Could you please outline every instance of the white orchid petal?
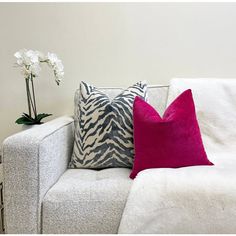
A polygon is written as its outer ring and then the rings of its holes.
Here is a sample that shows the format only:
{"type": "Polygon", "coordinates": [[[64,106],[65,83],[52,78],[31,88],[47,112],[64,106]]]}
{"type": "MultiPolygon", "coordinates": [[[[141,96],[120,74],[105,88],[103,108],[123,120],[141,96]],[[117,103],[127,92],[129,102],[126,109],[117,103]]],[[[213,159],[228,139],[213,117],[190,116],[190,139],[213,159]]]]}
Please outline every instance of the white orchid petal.
{"type": "Polygon", "coordinates": [[[47,57],[51,64],[54,65],[56,61],[58,61],[59,60],[56,54],[48,52],[47,57]]]}
{"type": "Polygon", "coordinates": [[[64,75],[64,67],[61,60],[58,58],[56,54],[48,52],[46,56],[41,52],[39,51],[30,50],[24,49],[22,49],[17,52],[13,55],[17,58],[16,63],[16,64],[22,67],[22,72],[25,78],[30,77],[28,76],[33,75],[35,77],[39,76],[39,74],[41,70],[40,63],[46,62],[50,68],[52,68],[54,72],[56,84],[57,82],[58,86],[60,82],[64,75]]]}
{"type": "Polygon", "coordinates": [[[13,55],[17,58],[21,58],[22,56],[20,52],[19,51],[17,52],[13,55]]]}

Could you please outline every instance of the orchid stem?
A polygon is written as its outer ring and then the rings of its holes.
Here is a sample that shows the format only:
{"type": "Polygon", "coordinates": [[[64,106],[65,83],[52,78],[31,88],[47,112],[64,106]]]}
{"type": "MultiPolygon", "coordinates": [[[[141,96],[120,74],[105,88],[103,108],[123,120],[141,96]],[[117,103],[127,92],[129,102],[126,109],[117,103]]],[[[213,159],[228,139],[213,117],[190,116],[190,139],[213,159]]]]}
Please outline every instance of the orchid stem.
{"type": "Polygon", "coordinates": [[[31,84],[32,88],[31,86],[32,90],[33,96],[34,110],[35,118],[37,117],[37,111],[36,104],[35,93],[34,88],[33,77],[31,73],[31,84]]]}
{"type": "Polygon", "coordinates": [[[29,87],[29,95],[30,105],[32,108],[35,116],[35,109],[31,95],[31,92],[29,87]]]}
{"type": "Polygon", "coordinates": [[[26,86],[27,95],[28,107],[29,115],[31,118],[31,108],[30,99],[29,92],[30,94],[29,87],[29,82],[28,78],[25,78],[26,86]]]}

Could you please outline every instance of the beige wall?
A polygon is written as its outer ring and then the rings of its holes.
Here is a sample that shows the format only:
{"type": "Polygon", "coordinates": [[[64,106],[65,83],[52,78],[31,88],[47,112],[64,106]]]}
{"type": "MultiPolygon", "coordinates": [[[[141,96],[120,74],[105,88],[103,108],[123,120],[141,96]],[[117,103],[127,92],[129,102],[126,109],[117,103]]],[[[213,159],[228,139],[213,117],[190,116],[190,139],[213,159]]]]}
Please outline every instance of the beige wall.
{"type": "Polygon", "coordinates": [[[27,111],[24,81],[18,69],[13,67],[15,60],[13,56],[14,52],[21,48],[36,49],[45,52],[49,51],[57,53],[63,61],[65,66],[65,78],[61,86],[57,87],[49,70],[45,67],[43,73],[36,83],[38,110],[42,112],[54,113],[53,118],[61,115],[73,113],[73,94],[82,79],[98,86],[127,86],[139,80],[145,79],[151,84],[168,84],[171,77],[236,77],[236,3],[133,3],[129,4],[123,3],[41,3],[0,3],[0,108],[1,112],[0,125],[0,143],[6,137],[22,128],[13,123],[23,111],[27,111]]]}

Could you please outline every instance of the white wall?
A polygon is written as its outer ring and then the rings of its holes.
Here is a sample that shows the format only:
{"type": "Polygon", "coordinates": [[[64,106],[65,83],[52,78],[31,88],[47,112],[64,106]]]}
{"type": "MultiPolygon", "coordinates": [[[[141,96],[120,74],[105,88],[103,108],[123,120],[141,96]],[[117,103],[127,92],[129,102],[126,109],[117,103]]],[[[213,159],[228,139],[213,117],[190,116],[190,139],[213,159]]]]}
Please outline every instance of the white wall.
{"type": "Polygon", "coordinates": [[[57,53],[63,61],[65,66],[65,78],[61,86],[57,87],[47,66],[36,83],[38,111],[55,114],[52,118],[62,115],[73,113],[73,100],[74,92],[82,79],[98,86],[127,86],[139,80],[145,79],[151,84],[167,84],[172,77],[236,77],[236,3],[89,3],[0,3],[0,112],[0,143],[6,137],[22,128],[13,123],[23,111],[27,111],[24,79],[17,68],[12,67],[15,61],[13,55],[19,48],[37,49],[45,52],[49,51],[57,53]]]}

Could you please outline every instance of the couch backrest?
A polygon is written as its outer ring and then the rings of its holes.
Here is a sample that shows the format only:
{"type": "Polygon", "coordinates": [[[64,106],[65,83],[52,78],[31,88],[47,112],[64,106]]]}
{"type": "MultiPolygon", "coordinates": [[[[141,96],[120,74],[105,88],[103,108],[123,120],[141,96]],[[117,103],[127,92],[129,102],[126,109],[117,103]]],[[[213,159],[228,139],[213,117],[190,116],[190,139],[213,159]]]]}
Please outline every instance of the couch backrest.
{"type": "MultiPolygon", "coordinates": [[[[148,86],[148,102],[162,115],[165,110],[167,101],[167,98],[169,86],[157,85],[150,85],[152,86],[148,86]]],[[[110,99],[112,99],[116,96],[123,91],[123,88],[113,87],[111,88],[99,88],[101,91],[108,95],[110,99]]]]}

